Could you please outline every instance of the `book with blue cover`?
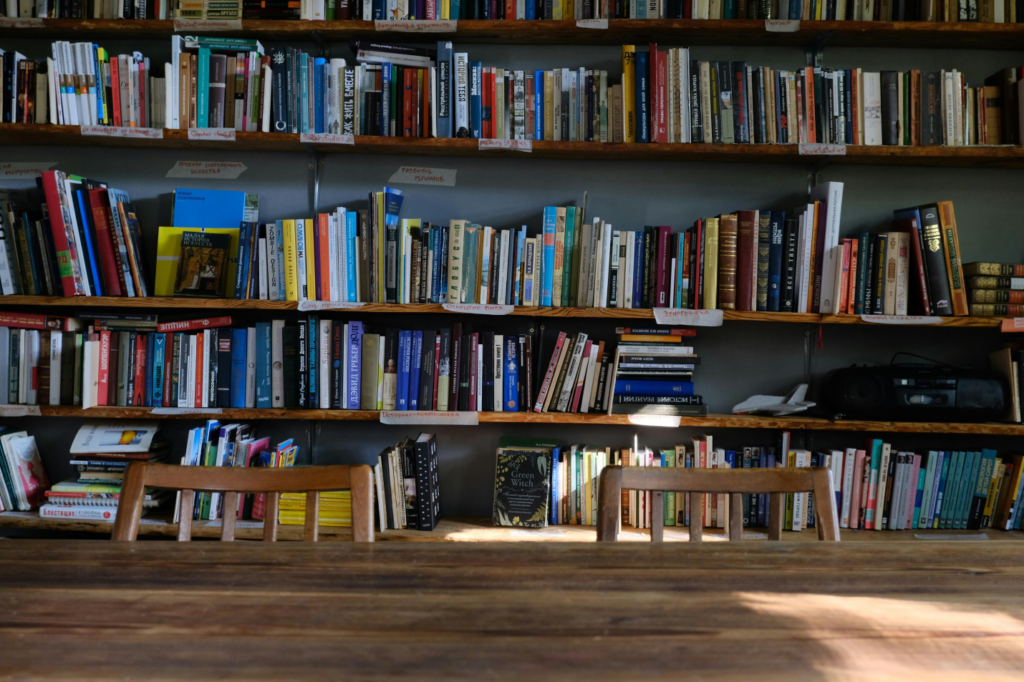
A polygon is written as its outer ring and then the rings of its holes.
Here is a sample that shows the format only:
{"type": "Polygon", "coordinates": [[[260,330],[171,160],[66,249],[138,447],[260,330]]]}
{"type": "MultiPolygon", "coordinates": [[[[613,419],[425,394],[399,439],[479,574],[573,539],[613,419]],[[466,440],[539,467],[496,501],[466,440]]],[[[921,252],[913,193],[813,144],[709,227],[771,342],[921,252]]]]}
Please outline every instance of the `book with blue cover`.
{"type": "Polygon", "coordinates": [[[307,330],[306,337],[308,348],[306,356],[307,360],[308,392],[308,408],[319,408],[319,381],[317,341],[319,327],[317,315],[310,315],[307,319],[307,330]]]}
{"type": "Polygon", "coordinates": [[[247,359],[246,349],[248,332],[246,328],[232,329],[231,346],[230,383],[230,408],[245,408],[245,383],[247,359]]]}
{"type": "Polygon", "coordinates": [[[397,380],[396,403],[395,409],[399,411],[409,411],[409,386],[412,357],[411,351],[412,345],[412,331],[400,331],[398,342],[398,367],[397,380]]]}
{"type": "Polygon", "coordinates": [[[519,375],[520,359],[518,355],[518,337],[514,335],[506,335],[504,341],[503,364],[503,411],[512,412],[519,411],[518,401],[519,397],[519,375]]]}
{"type": "Polygon", "coordinates": [[[172,210],[172,227],[238,228],[246,218],[246,193],[241,191],[176,188],[173,193],[172,210]]]}
{"type": "MultiPolygon", "coordinates": [[[[353,321],[348,323],[348,343],[346,380],[347,384],[346,409],[352,409],[357,410],[361,409],[360,394],[360,386],[362,355],[362,339],[364,331],[362,321],[353,321]]],[[[372,406],[367,406],[368,410],[372,406]]]]}
{"type": "Polygon", "coordinates": [[[409,410],[414,411],[421,409],[419,405],[419,396],[420,382],[422,367],[422,361],[423,331],[416,330],[412,332],[411,342],[410,357],[408,397],[409,410]]]}
{"type": "Polygon", "coordinates": [[[661,396],[693,396],[694,386],[693,381],[633,380],[629,379],[617,379],[614,388],[615,395],[638,395],[661,396]]]}
{"type": "Polygon", "coordinates": [[[769,240],[768,301],[768,311],[780,311],[782,280],[783,256],[783,231],[786,215],[784,211],[771,211],[769,240]]]}

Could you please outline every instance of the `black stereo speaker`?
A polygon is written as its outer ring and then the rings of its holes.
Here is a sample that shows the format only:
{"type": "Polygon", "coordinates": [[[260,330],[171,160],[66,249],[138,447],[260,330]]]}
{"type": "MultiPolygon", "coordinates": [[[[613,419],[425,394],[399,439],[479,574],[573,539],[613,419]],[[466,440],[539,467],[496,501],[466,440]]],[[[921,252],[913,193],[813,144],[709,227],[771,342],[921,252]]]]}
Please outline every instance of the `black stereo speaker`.
{"type": "Polygon", "coordinates": [[[823,401],[838,418],[897,421],[934,421],[973,422],[1001,420],[1005,415],[1009,399],[1009,391],[1002,377],[992,372],[923,364],[896,364],[885,366],[852,367],[833,371],[826,378],[823,401]]]}

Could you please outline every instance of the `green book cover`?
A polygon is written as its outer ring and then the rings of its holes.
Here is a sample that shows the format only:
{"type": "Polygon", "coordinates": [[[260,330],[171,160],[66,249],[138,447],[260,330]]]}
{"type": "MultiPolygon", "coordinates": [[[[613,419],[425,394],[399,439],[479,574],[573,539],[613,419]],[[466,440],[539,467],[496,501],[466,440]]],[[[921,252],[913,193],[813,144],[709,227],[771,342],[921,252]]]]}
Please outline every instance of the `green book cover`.
{"type": "Polygon", "coordinates": [[[964,451],[953,451],[946,483],[943,507],[939,522],[939,529],[952,529],[951,520],[954,516],[958,497],[960,479],[963,473],[964,451]]]}
{"type": "Polygon", "coordinates": [[[878,483],[882,444],[881,439],[873,439],[871,444],[870,469],[867,508],[864,515],[865,519],[865,529],[874,529],[877,512],[877,505],[875,500],[878,496],[878,483]]]}
{"type": "MultiPolygon", "coordinates": [[[[960,529],[966,529],[968,520],[973,502],[978,481],[982,467],[983,458],[981,452],[971,452],[969,462],[969,468],[965,469],[965,475],[962,485],[955,528],[960,529]]],[[[984,500],[987,495],[988,482],[986,481],[981,497],[981,502],[984,506],[984,500]]]]}
{"type": "Polygon", "coordinates": [[[566,210],[565,233],[564,240],[562,284],[560,306],[571,306],[575,305],[572,294],[573,274],[573,263],[574,239],[576,228],[576,214],[578,210],[575,206],[568,206],[566,210]]]}
{"type": "MultiPolygon", "coordinates": [[[[676,493],[672,492],[663,492],[664,526],[676,526],[676,512],[677,506],[676,493]]],[[[675,449],[661,449],[662,466],[673,468],[677,466],[675,449]]]]}
{"type": "Polygon", "coordinates": [[[980,529],[989,495],[997,461],[997,454],[995,450],[989,449],[983,449],[980,454],[979,461],[980,461],[966,520],[965,528],[972,530],[980,529]]]}
{"type": "Polygon", "coordinates": [[[952,453],[948,451],[942,451],[942,464],[936,491],[937,500],[935,506],[934,512],[931,516],[931,521],[928,527],[935,529],[939,527],[939,522],[945,496],[945,486],[948,479],[948,474],[951,462],[952,453]]]}
{"type": "Polygon", "coordinates": [[[198,67],[196,89],[197,87],[196,118],[196,128],[208,128],[209,93],[210,84],[209,79],[211,50],[206,47],[200,47],[198,51],[198,67]]]}
{"type": "Polygon", "coordinates": [[[531,527],[541,528],[547,526],[550,495],[550,475],[552,455],[549,449],[524,449],[500,448],[497,452],[493,514],[492,519],[496,526],[531,527]]]}
{"type": "Polygon", "coordinates": [[[466,255],[464,263],[464,286],[462,290],[463,302],[468,303],[479,303],[480,288],[477,283],[477,268],[479,248],[479,241],[480,226],[476,224],[467,224],[464,229],[464,247],[463,251],[466,255]]]}

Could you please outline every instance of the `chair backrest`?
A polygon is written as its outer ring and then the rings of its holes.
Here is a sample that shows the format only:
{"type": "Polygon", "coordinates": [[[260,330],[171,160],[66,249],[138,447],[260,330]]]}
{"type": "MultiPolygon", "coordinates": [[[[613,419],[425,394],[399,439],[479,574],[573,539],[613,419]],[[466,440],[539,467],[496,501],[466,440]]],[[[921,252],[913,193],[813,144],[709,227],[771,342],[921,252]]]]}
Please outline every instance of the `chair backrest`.
{"type": "MultiPolygon", "coordinates": [[[[829,470],[823,467],[774,469],[709,469],[633,467],[609,466],[602,470],[599,487],[599,513],[597,535],[598,541],[616,541],[621,514],[622,489],[652,491],[651,539],[655,542],[663,541],[663,491],[688,493],[690,510],[703,510],[703,494],[730,494],[730,511],[743,509],[743,494],[769,493],[769,540],[780,540],[785,512],[785,493],[813,492],[817,532],[820,540],[839,541],[839,528],[834,491],[829,470]]],[[[743,519],[740,513],[730,513],[728,524],[730,540],[741,541],[743,534],[743,519]]],[[[702,541],[702,513],[690,513],[690,541],[702,541]]]]}
{"type": "MultiPolygon", "coordinates": [[[[188,541],[191,537],[192,514],[195,492],[222,492],[224,510],[237,510],[239,493],[266,493],[263,540],[271,542],[277,540],[279,499],[282,492],[306,492],[306,504],[304,540],[316,542],[318,535],[319,507],[319,491],[348,490],[352,492],[351,509],[353,541],[370,542],[374,541],[372,502],[372,469],[365,465],[308,466],[281,468],[264,468],[200,467],[141,463],[137,462],[129,465],[124,476],[113,533],[113,540],[136,541],[146,488],[181,489],[180,516],[178,541],[188,541]]],[[[224,513],[222,522],[221,541],[234,541],[236,513],[224,513]]]]}

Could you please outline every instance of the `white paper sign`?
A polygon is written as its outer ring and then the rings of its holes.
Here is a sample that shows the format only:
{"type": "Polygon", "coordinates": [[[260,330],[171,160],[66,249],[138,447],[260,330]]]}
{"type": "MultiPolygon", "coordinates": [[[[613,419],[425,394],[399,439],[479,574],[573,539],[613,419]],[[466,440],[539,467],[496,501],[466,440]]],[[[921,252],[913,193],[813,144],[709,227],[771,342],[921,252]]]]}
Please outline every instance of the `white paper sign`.
{"type": "Polygon", "coordinates": [[[154,407],[151,411],[151,415],[215,415],[222,414],[222,408],[192,408],[170,407],[154,407]]]}
{"type": "Polygon", "coordinates": [[[798,146],[798,153],[802,156],[846,156],[846,144],[806,143],[800,143],[798,146]]]}
{"type": "Polygon", "coordinates": [[[668,308],[654,308],[655,318],[658,324],[672,325],[713,327],[722,326],[724,318],[723,310],[713,309],[703,309],[699,310],[668,308]]]}
{"type": "Polygon", "coordinates": [[[167,173],[164,177],[173,178],[194,178],[228,180],[237,179],[247,168],[242,162],[192,161],[178,161],[167,173]]]}
{"type": "Polygon", "coordinates": [[[445,33],[454,33],[457,29],[457,20],[374,20],[375,31],[404,32],[445,33]]]}
{"type": "MultiPolygon", "coordinates": [[[[261,529],[264,525],[262,521],[240,520],[236,520],[235,525],[236,529],[248,528],[253,529],[261,529]]],[[[223,526],[223,519],[217,519],[215,520],[208,521],[202,524],[203,527],[210,527],[219,528],[223,526]]]]}
{"type": "Polygon", "coordinates": [[[218,19],[183,19],[179,18],[174,20],[174,32],[195,31],[242,31],[242,24],[241,20],[218,19]]]}
{"type": "Polygon", "coordinates": [[[43,18],[27,18],[5,17],[0,17],[0,28],[40,28],[44,26],[44,22],[43,18]]]}
{"type": "Polygon", "coordinates": [[[861,320],[865,322],[877,324],[900,325],[918,325],[939,324],[943,321],[941,317],[933,316],[919,316],[877,315],[866,315],[861,315],[861,320]]]}
{"type": "Polygon", "coordinates": [[[422,167],[402,166],[390,177],[389,183],[428,185],[435,186],[455,186],[457,169],[446,169],[422,167]]]}
{"type": "Polygon", "coordinates": [[[52,162],[4,162],[0,163],[0,177],[10,178],[27,177],[35,178],[57,165],[56,161],[52,162]]]}
{"type": "Polygon", "coordinates": [[[443,303],[441,307],[450,312],[454,312],[487,315],[510,315],[513,311],[515,306],[509,305],[503,305],[481,304],[469,303],[465,304],[459,303],[443,303]]]}
{"type": "Polygon", "coordinates": [[[1003,320],[1001,324],[1001,332],[1015,332],[1024,330],[1024,318],[1017,317],[1019,318],[1007,319],[1003,320]]]}
{"type": "Polygon", "coordinates": [[[364,306],[366,302],[320,301],[306,301],[298,301],[298,311],[312,311],[335,310],[357,309],[364,306]]]}
{"type": "Polygon", "coordinates": [[[231,128],[190,128],[188,131],[188,140],[207,140],[236,141],[235,129],[231,128]]]}
{"type": "Polygon", "coordinates": [[[139,139],[163,139],[163,129],[132,127],[100,126],[81,126],[81,135],[88,136],[113,137],[139,139]]]}
{"type": "Polygon", "coordinates": [[[528,153],[532,152],[532,140],[516,140],[494,139],[481,139],[478,140],[478,150],[511,150],[520,151],[528,153]]]}
{"type": "Polygon", "coordinates": [[[575,25],[580,28],[595,29],[608,29],[608,18],[602,18],[600,19],[578,19],[575,25]]]}
{"type": "Polygon", "coordinates": [[[380,414],[380,423],[390,425],[478,425],[478,413],[474,411],[396,411],[382,410],[380,414]]]}
{"type": "Polygon", "coordinates": [[[678,415],[656,415],[634,414],[629,414],[627,419],[632,425],[645,426],[677,428],[681,425],[681,417],[678,415]]]}
{"type": "Polygon", "coordinates": [[[300,143],[307,144],[328,144],[355,145],[354,136],[350,134],[322,133],[304,133],[300,135],[300,143]]]}
{"type": "Polygon", "coordinates": [[[41,415],[40,407],[37,405],[0,405],[0,416],[5,417],[42,416],[41,415]]]}
{"type": "Polygon", "coordinates": [[[766,32],[787,33],[797,32],[800,28],[800,20],[769,19],[765,21],[766,32]]]}

